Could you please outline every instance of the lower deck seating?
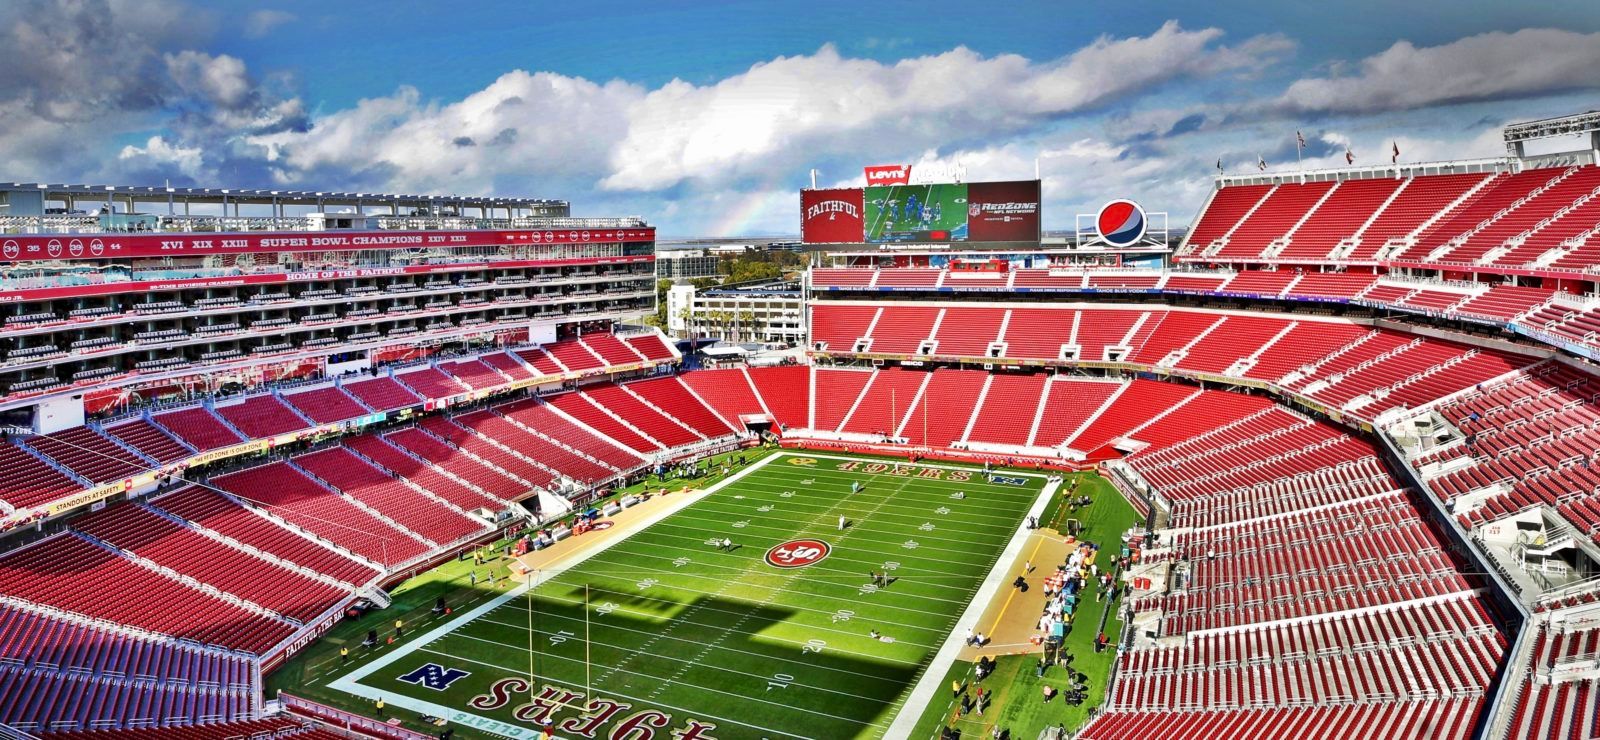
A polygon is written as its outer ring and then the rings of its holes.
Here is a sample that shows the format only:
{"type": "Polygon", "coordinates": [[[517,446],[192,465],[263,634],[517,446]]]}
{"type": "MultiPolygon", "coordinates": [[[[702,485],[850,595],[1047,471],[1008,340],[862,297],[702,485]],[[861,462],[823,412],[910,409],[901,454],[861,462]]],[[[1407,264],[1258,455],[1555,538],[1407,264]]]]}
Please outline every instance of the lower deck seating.
{"type": "Polygon", "coordinates": [[[735,431],[730,425],[710,409],[683,384],[678,377],[664,377],[632,382],[625,385],[627,390],[669,415],[673,419],[708,439],[727,436],[735,431]]]}
{"type": "Polygon", "coordinates": [[[283,395],[284,400],[306,417],[319,424],[329,424],[356,418],[370,414],[369,410],[339,387],[331,386],[283,395]]]}
{"type": "Polygon", "coordinates": [[[586,483],[598,482],[617,474],[615,469],[566,448],[531,429],[521,426],[499,413],[501,409],[493,409],[496,413],[471,415],[467,417],[458,417],[457,421],[472,428],[476,432],[518,451],[545,466],[571,479],[586,483]]]}
{"type": "Polygon", "coordinates": [[[152,468],[152,463],[136,453],[126,450],[108,438],[87,427],[75,427],[47,435],[33,437],[26,440],[27,445],[50,458],[80,477],[95,483],[112,482],[144,472],[152,468]]]}
{"type": "Polygon", "coordinates": [[[627,470],[644,463],[643,458],[627,449],[619,442],[601,436],[570,421],[554,411],[544,403],[533,399],[527,399],[498,407],[497,412],[518,423],[532,429],[558,443],[616,470],[627,470]]]}
{"type": "Polygon", "coordinates": [[[388,433],[382,437],[387,443],[438,466],[452,475],[502,501],[513,501],[526,495],[529,490],[527,485],[513,478],[504,471],[466,454],[456,447],[418,428],[409,428],[388,433]]]}
{"type": "Polygon", "coordinates": [[[120,504],[72,521],[74,529],[227,593],[267,608],[304,625],[351,593],[213,539],[137,505],[120,504]]]}
{"type": "Polygon", "coordinates": [[[1305,740],[1342,740],[1355,737],[1383,738],[1387,740],[1464,740],[1471,737],[1476,717],[1485,702],[1479,697],[1354,704],[1336,706],[1214,711],[1179,710],[1159,711],[1115,712],[1100,715],[1076,735],[1079,740],[1191,740],[1195,738],[1295,738],[1305,740]]]}
{"type": "Polygon", "coordinates": [[[43,740],[100,740],[111,738],[118,740],[233,740],[273,738],[292,738],[296,740],[341,740],[347,737],[341,732],[329,730],[305,720],[285,717],[281,718],[228,722],[188,727],[173,727],[49,732],[42,735],[43,740]]]}
{"type": "Polygon", "coordinates": [[[246,689],[251,686],[251,666],[248,657],[242,654],[200,648],[175,641],[138,638],[108,628],[59,619],[48,615],[0,605],[0,664],[24,669],[67,672],[116,679],[202,688],[246,689]]]}
{"type": "MultiPolygon", "coordinates": [[[[24,668],[0,664],[0,721],[20,730],[144,727],[179,723],[240,721],[249,719],[252,712],[252,690],[187,687],[154,682],[134,681],[24,668]]],[[[127,737],[119,728],[113,734],[117,737],[127,737]]]]}
{"type": "Polygon", "coordinates": [[[449,544],[488,527],[485,522],[462,513],[456,508],[424,495],[388,472],[377,468],[342,446],[324,450],[294,457],[293,462],[302,469],[408,530],[416,533],[439,545],[449,544]]]}
{"type": "Polygon", "coordinates": [[[697,443],[705,438],[678,420],[671,418],[652,408],[622,386],[605,384],[584,387],[580,393],[606,409],[612,414],[665,447],[670,448],[697,443]]]}
{"type": "Polygon", "coordinates": [[[592,430],[609,438],[640,454],[654,454],[662,449],[661,445],[649,440],[610,415],[592,400],[587,393],[564,393],[547,398],[548,404],[592,430]]]}
{"type": "Polygon", "coordinates": [[[1586,739],[1595,737],[1600,724],[1600,690],[1588,674],[1594,664],[1600,645],[1600,629],[1576,627],[1553,621],[1542,621],[1527,628],[1533,631],[1530,655],[1522,683],[1512,689],[1516,700],[1510,706],[1511,715],[1507,737],[1546,740],[1586,739]]]}
{"type": "Polygon", "coordinates": [[[138,419],[108,427],[103,430],[105,434],[136,450],[140,453],[163,464],[171,463],[189,457],[193,451],[153,424],[142,419],[138,419]]]}
{"type": "Polygon", "coordinates": [[[752,384],[773,416],[776,424],[781,428],[801,428],[809,426],[808,415],[812,401],[812,367],[800,365],[789,366],[755,367],[746,370],[752,384]]]}
{"type": "Polygon", "coordinates": [[[385,441],[382,437],[375,435],[361,435],[346,440],[344,444],[347,448],[375,464],[382,469],[402,477],[459,507],[469,510],[487,506],[498,509],[506,505],[509,500],[499,498],[484,490],[469,485],[449,476],[385,441]]]}
{"type": "Polygon", "coordinates": [[[17,550],[0,559],[0,594],[87,616],[205,644],[261,654],[294,632],[294,625],[284,620],[263,616],[199,590],[103,548],[75,534],[66,533],[17,550]],[[104,598],[112,594],[138,594],[138,598],[104,598]]]}
{"type": "Polygon", "coordinates": [[[10,440],[0,440],[0,476],[4,476],[6,485],[0,495],[0,500],[15,508],[25,508],[48,503],[80,490],[82,486],[71,477],[56,469],[10,440]]]}
{"type": "Polygon", "coordinates": [[[342,389],[374,410],[381,411],[400,409],[421,404],[423,399],[388,376],[360,381],[343,383],[342,389]]]}
{"type": "Polygon", "coordinates": [[[181,440],[190,447],[200,452],[204,452],[237,444],[245,440],[224,424],[222,420],[205,407],[193,407],[155,415],[152,419],[166,432],[181,440]]]}
{"type": "Polygon", "coordinates": [[[272,557],[279,558],[334,578],[353,586],[364,586],[378,575],[377,569],[330,548],[319,545],[214,491],[201,486],[186,486],[149,501],[149,506],[233,539],[272,557]]]}
{"type": "Polygon", "coordinates": [[[215,486],[303,530],[356,553],[369,560],[393,566],[424,553],[430,546],[360,508],[283,462],[276,462],[221,476],[212,481],[215,486]]]}

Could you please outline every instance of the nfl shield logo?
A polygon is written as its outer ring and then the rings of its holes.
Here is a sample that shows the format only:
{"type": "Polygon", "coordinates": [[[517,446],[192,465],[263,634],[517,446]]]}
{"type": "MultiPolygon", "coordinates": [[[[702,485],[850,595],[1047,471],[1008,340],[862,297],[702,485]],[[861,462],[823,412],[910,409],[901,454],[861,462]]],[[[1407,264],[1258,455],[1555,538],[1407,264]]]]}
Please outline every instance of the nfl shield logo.
{"type": "Polygon", "coordinates": [[[397,678],[400,681],[422,686],[435,691],[443,691],[456,681],[471,675],[469,672],[454,668],[447,668],[435,663],[428,663],[408,673],[397,678]]]}

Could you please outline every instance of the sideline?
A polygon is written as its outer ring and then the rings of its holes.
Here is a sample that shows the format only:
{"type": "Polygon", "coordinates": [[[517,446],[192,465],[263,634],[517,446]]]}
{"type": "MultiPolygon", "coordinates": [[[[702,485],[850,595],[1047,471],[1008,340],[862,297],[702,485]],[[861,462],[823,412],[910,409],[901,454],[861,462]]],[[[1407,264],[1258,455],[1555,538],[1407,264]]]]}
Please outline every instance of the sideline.
{"type": "Polygon", "coordinates": [[[795,453],[779,450],[701,491],[675,497],[670,503],[629,524],[624,532],[579,550],[546,568],[536,571],[537,577],[411,640],[403,646],[327,684],[329,688],[372,701],[382,696],[387,705],[447,718],[450,722],[513,738],[534,737],[537,730],[467,713],[461,710],[398,693],[386,693],[359,683],[361,679],[424,648],[454,631],[569,570],[708,496],[783,457],[791,457],[795,453]]]}
{"type": "MultiPolygon", "coordinates": [[[[908,738],[923,713],[941,689],[944,678],[965,646],[966,629],[976,629],[983,614],[1002,587],[1009,583],[1008,576],[1034,530],[1019,526],[992,569],[911,692],[885,734],[886,738],[908,738]]],[[[1061,481],[1049,481],[1025,517],[1040,517],[1060,485],[1061,481]]]]}

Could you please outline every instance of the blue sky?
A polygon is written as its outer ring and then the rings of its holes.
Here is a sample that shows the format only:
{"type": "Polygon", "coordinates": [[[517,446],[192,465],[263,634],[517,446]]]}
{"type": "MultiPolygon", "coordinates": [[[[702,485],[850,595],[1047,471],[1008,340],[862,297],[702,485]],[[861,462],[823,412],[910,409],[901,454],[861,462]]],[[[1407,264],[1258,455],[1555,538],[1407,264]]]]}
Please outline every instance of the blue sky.
{"type": "Polygon", "coordinates": [[[1362,165],[1386,162],[1388,146],[1398,141],[1407,162],[1497,155],[1498,128],[1506,122],[1593,109],[1600,103],[1600,2],[1379,2],[1327,3],[814,2],[478,3],[451,8],[432,2],[157,2],[153,0],[26,0],[0,6],[0,38],[17,61],[0,70],[0,150],[8,154],[4,179],[520,195],[568,198],[579,215],[643,214],[670,236],[796,232],[797,195],[813,166],[826,184],[849,184],[869,162],[961,161],[973,180],[1031,176],[1037,158],[1046,178],[1045,226],[1060,229],[1109,198],[1130,197],[1186,223],[1204,199],[1218,157],[1235,172],[1263,157],[1275,168],[1294,167],[1294,131],[1305,132],[1309,167],[1342,164],[1347,145],[1362,165]]]}

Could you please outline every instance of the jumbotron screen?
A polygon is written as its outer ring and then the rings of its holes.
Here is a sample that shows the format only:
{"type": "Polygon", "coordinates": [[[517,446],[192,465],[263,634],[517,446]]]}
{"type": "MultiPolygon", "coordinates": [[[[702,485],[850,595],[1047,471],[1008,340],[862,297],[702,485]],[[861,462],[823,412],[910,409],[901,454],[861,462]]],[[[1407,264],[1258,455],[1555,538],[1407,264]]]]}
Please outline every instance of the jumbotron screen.
{"type": "Polygon", "coordinates": [[[1040,237],[1040,181],[882,185],[858,188],[804,190],[801,194],[802,218],[802,241],[809,244],[860,243],[1036,242],[1040,237]]]}

